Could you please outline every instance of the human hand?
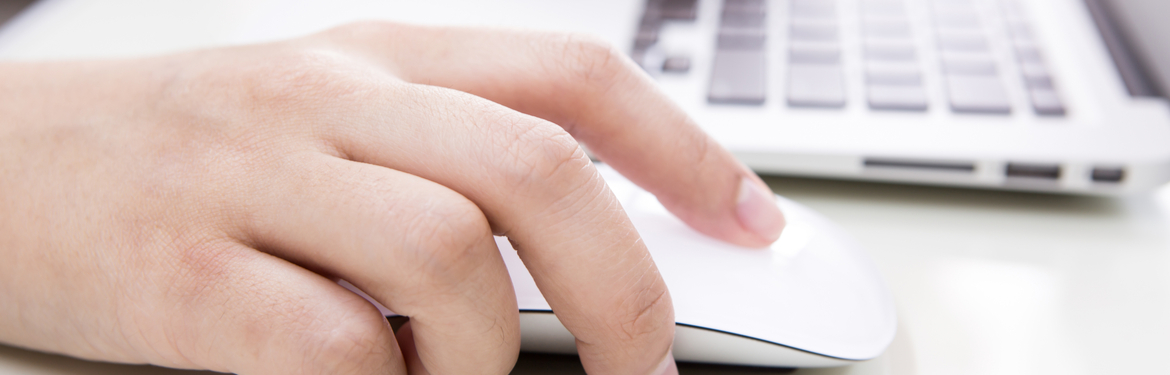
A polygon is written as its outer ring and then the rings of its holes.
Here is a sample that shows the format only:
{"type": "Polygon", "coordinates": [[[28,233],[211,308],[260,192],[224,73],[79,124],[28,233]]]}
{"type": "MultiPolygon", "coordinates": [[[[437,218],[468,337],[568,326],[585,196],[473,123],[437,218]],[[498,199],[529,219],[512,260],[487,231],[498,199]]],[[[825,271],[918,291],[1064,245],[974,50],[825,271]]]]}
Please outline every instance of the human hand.
{"type": "Polygon", "coordinates": [[[411,373],[505,373],[513,366],[519,346],[518,314],[512,286],[491,235],[507,235],[562,323],[575,335],[583,364],[590,373],[657,374],[675,371],[669,352],[675,326],[669,294],[638,234],[576,141],[657,196],[665,206],[698,231],[745,246],[765,246],[777,237],[784,222],[763,182],[705,135],[626,58],[603,43],[572,35],[362,23],[287,42],[211,50],[128,61],[0,64],[0,239],[0,342],[90,359],[253,374],[411,373]],[[335,283],[346,279],[410,321],[396,336],[373,306],[335,283]]]}

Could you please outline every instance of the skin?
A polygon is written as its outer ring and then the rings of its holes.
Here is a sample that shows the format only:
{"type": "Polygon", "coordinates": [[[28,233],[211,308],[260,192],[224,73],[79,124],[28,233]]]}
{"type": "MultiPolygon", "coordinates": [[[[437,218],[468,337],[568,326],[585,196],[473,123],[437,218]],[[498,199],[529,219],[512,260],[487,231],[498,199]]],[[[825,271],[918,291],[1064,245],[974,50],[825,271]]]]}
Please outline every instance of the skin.
{"type": "Polygon", "coordinates": [[[659,197],[666,207],[699,231],[743,246],[761,247],[776,240],[784,221],[775,208],[763,182],[705,134],[619,51],[585,36],[514,31],[434,28],[365,22],[286,42],[209,50],[139,60],[0,64],[0,257],[0,342],[88,359],[251,374],[505,374],[513,367],[519,348],[518,313],[511,282],[491,236],[502,235],[510,239],[560,320],[574,334],[586,371],[599,374],[677,374],[670,352],[674,318],[669,292],[632,224],[577,142],[659,197]],[[412,318],[396,335],[373,306],[335,283],[341,278],[352,283],[394,311],[412,318]]]}

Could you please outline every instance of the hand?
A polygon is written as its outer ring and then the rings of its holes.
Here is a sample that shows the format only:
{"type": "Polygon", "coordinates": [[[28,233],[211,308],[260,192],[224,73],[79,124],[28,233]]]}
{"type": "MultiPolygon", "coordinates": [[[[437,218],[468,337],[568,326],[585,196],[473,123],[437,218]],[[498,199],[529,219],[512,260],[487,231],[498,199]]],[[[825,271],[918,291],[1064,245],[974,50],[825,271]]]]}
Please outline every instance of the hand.
{"type": "Polygon", "coordinates": [[[576,35],[421,27],[365,22],[296,40],[127,61],[0,64],[0,256],[0,342],[90,359],[253,374],[503,374],[513,366],[519,346],[518,312],[509,276],[493,242],[492,233],[509,237],[560,320],[576,337],[582,360],[589,373],[657,374],[672,371],[673,313],[669,293],[633,226],[576,141],[586,144],[597,156],[658,196],[665,206],[699,231],[745,246],[764,246],[776,238],[784,222],[763,182],[704,134],[627,59],[607,45],[576,35]],[[344,278],[411,321],[396,335],[373,306],[335,283],[344,278]]]}

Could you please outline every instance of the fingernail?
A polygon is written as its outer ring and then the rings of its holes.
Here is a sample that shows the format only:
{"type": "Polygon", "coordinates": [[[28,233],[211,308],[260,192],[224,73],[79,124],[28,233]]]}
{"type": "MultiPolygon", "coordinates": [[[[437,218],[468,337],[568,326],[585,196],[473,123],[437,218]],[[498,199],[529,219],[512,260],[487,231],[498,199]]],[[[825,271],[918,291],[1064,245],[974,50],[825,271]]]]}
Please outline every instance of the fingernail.
{"type": "Polygon", "coordinates": [[[784,225],[784,218],[776,203],[772,193],[753,180],[746,177],[741,180],[736,203],[736,211],[741,224],[750,231],[756,234],[770,243],[778,239],[784,225]]]}
{"type": "Polygon", "coordinates": [[[679,374],[676,362],[671,351],[668,352],[662,363],[659,364],[656,368],[650,375],[677,375],[679,374]]]}

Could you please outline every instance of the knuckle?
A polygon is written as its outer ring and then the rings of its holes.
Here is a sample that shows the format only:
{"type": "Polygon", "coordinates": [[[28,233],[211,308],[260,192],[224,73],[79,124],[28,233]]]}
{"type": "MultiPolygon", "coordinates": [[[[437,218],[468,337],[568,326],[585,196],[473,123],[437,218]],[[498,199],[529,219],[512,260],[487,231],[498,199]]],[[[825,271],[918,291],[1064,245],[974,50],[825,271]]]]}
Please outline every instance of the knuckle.
{"type": "MultiPolygon", "coordinates": [[[[382,361],[391,357],[385,322],[378,314],[350,314],[334,319],[324,319],[325,314],[305,313],[301,318],[304,329],[304,334],[308,336],[303,342],[305,354],[303,368],[315,368],[319,370],[308,373],[367,373],[356,371],[367,367],[376,367],[382,361]]],[[[370,368],[364,370],[375,370],[379,368],[370,368]]]]}
{"type": "Polygon", "coordinates": [[[282,53],[258,65],[255,71],[243,77],[246,99],[262,108],[286,110],[301,108],[319,108],[321,102],[332,103],[346,102],[338,99],[368,94],[376,88],[366,80],[361,78],[368,75],[367,69],[347,56],[333,51],[301,49],[282,53]]]}
{"type": "Polygon", "coordinates": [[[506,121],[510,136],[503,139],[502,149],[506,151],[502,154],[507,159],[500,162],[500,172],[507,187],[518,188],[522,192],[530,188],[542,187],[550,181],[573,181],[580,175],[580,171],[588,168],[592,163],[573,137],[562,128],[546,121],[527,118],[518,118],[511,121],[506,121]]]}
{"type": "Polygon", "coordinates": [[[560,43],[562,50],[561,57],[556,64],[571,87],[575,86],[579,87],[583,84],[585,88],[603,90],[612,86],[616,79],[625,68],[625,57],[615,46],[597,37],[583,34],[562,34],[560,43]]]}
{"type": "Polygon", "coordinates": [[[477,260],[485,254],[479,254],[485,242],[491,235],[490,227],[484,215],[474,203],[455,193],[450,193],[451,197],[432,197],[420,199],[422,204],[412,221],[407,233],[414,233],[406,247],[418,256],[417,263],[422,269],[422,274],[428,276],[430,281],[446,283],[456,282],[469,273],[470,268],[478,266],[477,260]]]}
{"type": "MultiPolygon", "coordinates": [[[[192,358],[207,358],[207,351],[198,344],[202,335],[187,320],[192,312],[205,311],[224,304],[231,298],[230,287],[232,279],[231,264],[242,256],[234,247],[225,242],[200,241],[191,243],[175,239],[174,251],[168,253],[157,263],[152,262],[136,264],[147,272],[144,279],[157,281],[142,285],[121,285],[128,290],[136,290],[141,294],[128,300],[118,297],[123,308],[119,308],[119,321],[124,337],[135,338],[134,343],[143,352],[176,364],[189,364],[192,358]],[[162,323],[148,333],[134,329],[134,322],[149,321],[159,321],[158,311],[177,312],[163,319],[162,323]],[[143,299],[142,295],[156,297],[143,299]]],[[[140,260],[137,256],[129,259],[140,260]]]]}
{"type": "Polygon", "coordinates": [[[252,111],[270,109],[295,109],[297,105],[316,104],[323,98],[330,98],[368,90],[372,85],[366,84],[353,73],[369,69],[345,54],[327,49],[280,45],[246,52],[227,52],[216,54],[184,64],[173,75],[162,81],[161,97],[174,102],[184,103],[195,101],[221,109],[237,108],[252,111]]]}
{"type": "Polygon", "coordinates": [[[424,90],[426,100],[418,105],[444,109],[438,111],[444,120],[468,125],[472,133],[481,135],[475,148],[478,159],[484,160],[495,183],[516,194],[523,194],[547,188],[546,184],[551,180],[581,184],[580,177],[590,175],[579,173],[592,167],[592,162],[570,133],[554,123],[524,114],[472,95],[447,89],[441,89],[407,86],[411,89],[424,90]]]}
{"type": "Polygon", "coordinates": [[[623,302],[616,329],[623,339],[640,342],[664,340],[668,346],[673,337],[673,309],[669,292],[660,284],[653,284],[642,288],[638,292],[633,294],[623,302]]]}
{"type": "Polygon", "coordinates": [[[174,296],[184,305],[191,306],[207,303],[209,299],[217,297],[215,292],[225,287],[231,277],[231,264],[241,256],[229,243],[198,243],[179,246],[174,262],[174,267],[164,267],[171,271],[168,276],[174,281],[164,284],[170,286],[169,293],[174,296]]]}

